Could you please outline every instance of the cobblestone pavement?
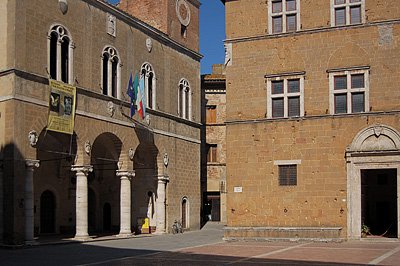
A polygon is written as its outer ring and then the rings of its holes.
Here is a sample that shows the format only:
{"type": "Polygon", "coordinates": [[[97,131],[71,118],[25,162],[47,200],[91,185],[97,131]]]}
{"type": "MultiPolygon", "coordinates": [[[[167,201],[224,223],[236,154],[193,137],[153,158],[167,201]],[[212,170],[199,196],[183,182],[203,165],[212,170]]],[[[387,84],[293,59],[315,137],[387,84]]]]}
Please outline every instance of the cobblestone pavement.
{"type": "Polygon", "coordinates": [[[31,248],[12,250],[0,249],[0,265],[96,265],[100,266],[109,265],[216,265],[244,265],[248,266],[257,265],[327,265],[331,266],[342,265],[400,265],[400,242],[395,239],[368,239],[361,241],[352,241],[340,243],[308,242],[222,242],[222,224],[211,223],[201,230],[175,235],[151,236],[144,236],[132,238],[59,245],[49,244],[31,248]]]}

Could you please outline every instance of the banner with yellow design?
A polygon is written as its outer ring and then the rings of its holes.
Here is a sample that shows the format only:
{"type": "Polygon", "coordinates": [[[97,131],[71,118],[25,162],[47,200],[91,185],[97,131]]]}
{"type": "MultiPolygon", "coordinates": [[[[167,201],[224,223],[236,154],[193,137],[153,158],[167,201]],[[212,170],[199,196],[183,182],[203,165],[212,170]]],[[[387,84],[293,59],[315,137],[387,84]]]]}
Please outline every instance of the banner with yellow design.
{"type": "Polygon", "coordinates": [[[74,128],[75,107],[76,101],[76,87],[60,82],[53,80],[49,80],[50,95],[49,104],[49,112],[47,128],[49,130],[60,132],[62,133],[73,134],[74,128]]]}

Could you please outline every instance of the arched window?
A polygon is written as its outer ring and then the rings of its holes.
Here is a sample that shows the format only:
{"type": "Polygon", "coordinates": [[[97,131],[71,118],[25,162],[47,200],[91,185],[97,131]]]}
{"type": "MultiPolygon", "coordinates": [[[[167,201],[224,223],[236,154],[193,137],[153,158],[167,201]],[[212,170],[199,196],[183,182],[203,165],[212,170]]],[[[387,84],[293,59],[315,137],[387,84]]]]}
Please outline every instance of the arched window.
{"type": "Polygon", "coordinates": [[[120,79],[121,67],[120,60],[118,56],[118,53],[115,48],[111,47],[107,47],[103,50],[102,57],[102,90],[103,94],[114,97],[121,98],[121,84],[120,79]]]}
{"type": "Polygon", "coordinates": [[[73,83],[73,52],[74,46],[68,31],[66,28],[60,25],[57,25],[52,27],[49,33],[48,38],[48,73],[50,76],[50,78],[61,81],[71,84],[73,83]]]}
{"type": "Polygon", "coordinates": [[[155,109],[156,107],[156,79],[152,66],[148,63],[146,63],[142,65],[141,72],[141,76],[146,79],[145,80],[145,90],[146,104],[146,108],[155,109]]]}
{"type": "Polygon", "coordinates": [[[189,83],[186,79],[182,79],[179,83],[178,98],[179,116],[186,119],[191,120],[192,114],[192,102],[191,91],[189,83]]]}

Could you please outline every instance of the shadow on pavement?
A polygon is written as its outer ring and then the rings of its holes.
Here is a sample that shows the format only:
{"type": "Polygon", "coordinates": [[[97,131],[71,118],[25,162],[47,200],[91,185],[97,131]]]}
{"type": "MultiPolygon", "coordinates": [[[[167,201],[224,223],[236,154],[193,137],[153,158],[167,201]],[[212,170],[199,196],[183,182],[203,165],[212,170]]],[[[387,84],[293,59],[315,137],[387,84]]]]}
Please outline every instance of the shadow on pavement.
{"type": "Polygon", "coordinates": [[[89,243],[79,244],[74,244],[65,245],[41,246],[27,249],[11,250],[0,250],[1,265],[11,265],[15,266],[30,265],[34,266],[37,265],[43,266],[50,265],[66,266],[67,265],[166,265],[244,265],[248,266],[255,265],[323,265],[329,266],[346,265],[363,265],[359,264],[321,262],[292,260],[286,260],[262,258],[251,258],[244,256],[223,256],[219,255],[197,254],[190,253],[183,251],[159,251],[134,248],[116,248],[96,246],[89,243]]]}

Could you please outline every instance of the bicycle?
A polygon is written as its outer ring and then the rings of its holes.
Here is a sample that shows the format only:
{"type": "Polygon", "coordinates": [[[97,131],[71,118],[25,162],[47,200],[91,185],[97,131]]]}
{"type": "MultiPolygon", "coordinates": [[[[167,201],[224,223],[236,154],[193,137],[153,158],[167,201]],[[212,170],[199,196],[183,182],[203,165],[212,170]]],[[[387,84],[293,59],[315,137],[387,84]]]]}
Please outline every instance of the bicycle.
{"type": "Polygon", "coordinates": [[[179,233],[183,233],[182,224],[180,220],[175,220],[174,223],[171,228],[173,234],[179,233]]]}

